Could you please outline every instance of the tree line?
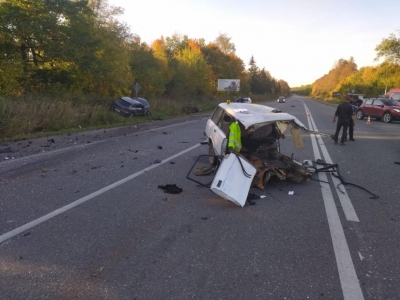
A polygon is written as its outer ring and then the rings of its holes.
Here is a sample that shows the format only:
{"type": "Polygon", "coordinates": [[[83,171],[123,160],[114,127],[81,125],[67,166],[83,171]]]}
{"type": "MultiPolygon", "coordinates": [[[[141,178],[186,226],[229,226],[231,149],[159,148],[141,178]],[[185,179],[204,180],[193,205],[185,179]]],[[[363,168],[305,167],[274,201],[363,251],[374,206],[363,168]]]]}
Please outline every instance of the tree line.
{"type": "Polygon", "coordinates": [[[362,94],[366,97],[377,97],[384,94],[392,88],[400,88],[400,69],[399,65],[400,61],[400,39],[391,33],[388,38],[383,38],[380,44],[375,47],[376,55],[375,60],[383,59],[383,62],[376,66],[363,67],[358,69],[353,57],[349,59],[340,59],[336,62],[331,70],[313,83],[299,87],[293,88],[292,91],[300,94],[325,99],[331,99],[334,93],[340,93],[343,97],[349,93],[355,93],[362,94]]]}
{"type": "Polygon", "coordinates": [[[217,79],[241,79],[241,94],[269,94],[274,93],[289,94],[290,88],[284,80],[277,80],[267,70],[257,67],[255,59],[251,57],[247,71],[243,60],[235,54],[235,45],[226,34],[221,34],[212,42],[206,44],[204,39],[192,39],[185,35],[176,34],[170,37],[160,37],[149,45],[141,41],[140,36],[132,34],[126,24],[119,22],[117,17],[123,13],[123,9],[107,5],[107,0],[0,0],[0,95],[9,96],[51,92],[76,93],[102,97],[115,97],[132,93],[134,83],[138,82],[141,87],[141,95],[148,97],[169,97],[174,98],[213,95],[217,93],[217,79]]]}

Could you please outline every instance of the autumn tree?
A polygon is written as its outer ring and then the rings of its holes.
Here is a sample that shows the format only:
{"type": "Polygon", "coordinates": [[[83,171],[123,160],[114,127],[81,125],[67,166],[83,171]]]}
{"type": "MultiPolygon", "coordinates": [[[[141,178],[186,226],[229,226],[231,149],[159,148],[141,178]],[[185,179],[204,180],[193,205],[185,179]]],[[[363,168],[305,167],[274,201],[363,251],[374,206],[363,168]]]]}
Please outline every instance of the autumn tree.
{"type": "Polygon", "coordinates": [[[174,75],[174,70],[176,70],[176,68],[171,68],[170,66],[173,59],[169,54],[165,39],[162,36],[158,39],[157,39],[153,42],[151,47],[153,51],[153,54],[154,58],[158,60],[160,74],[161,74],[162,78],[165,83],[163,95],[164,94],[168,92],[168,84],[172,79],[174,75]]]}
{"type": "Polygon", "coordinates": [[[110,6],[106,0],[0,0],[0,94],[5,95],[20,95],[26,93],[55,91],[65,93],[81,93],[104,97],[114,97],[131,93],[136,80],[142,87],[140,93],[149,97],[157,97],[164,95],[177,97],[186,96],[208,95],[216,93],[217,79],[241,79],[241,93],[247,93],[251,90],[255,93],[267,93],[281,88],[266,70],[256,67],[254,59],[248,73],[243,62],[235,53],[235,46],[226,34],[220,34],[215,41],[207,45],[204,39],[190,39],[187,35],[175,34],[170,37],[157,39],[150,46],[141,42],[140,37],[131,33],[127,25],[117,20],[123,12],[123,8],[110,6]]]}
{"type": "Polygon", "coordinates": [[[241,90],[245,89],[247,92],[245,81],[245,70],[243,61],[234,54],[235,53],[226,54],[214,43],[210,43],[206,46],[200,48],[207,63],[207,64],[212,71],[211,77],[211,81],[212,89],[216,91],[218,79],[241,79],[241,90]]]}
{"type": "Polygon", "coordinates": [[[164,68],[162,60],[156,58],[153,53],[153,49],[149,47],[146,43],[141,43],[139,38],[131,43],[131,54],[132,58],[131,63],[131,71],[136,81],[140,84],[142,88],[141,92],[148,97],[158,97],[162,95],[165,91],[165,86],[167,82],[163,72],[164,68]]]}
{"type": "Polygon", "coordinates": [[[198,43],[194,40],[190,40],[187,47],[180,52],[175,57],[178,62],[178,67],[175,75],[173,79],[173,84],[171,90],[172,94],[187,95],[209,95],[211,90],[210,81],[211,75],[210,70],[203,56],[198,43]]]}
{"type": "Polygon", "coordinates": [[[344,80],[350,76],[357,72],[357,66],[354,61],[354,60],[351,56],[349,60],[340,59],[335,63],[333,67],[329,72],[329,73],[316,80],[313,86],[312,95],[322,97],[329,97],[333,91],[337,91],[337,86],[344,80]]]}

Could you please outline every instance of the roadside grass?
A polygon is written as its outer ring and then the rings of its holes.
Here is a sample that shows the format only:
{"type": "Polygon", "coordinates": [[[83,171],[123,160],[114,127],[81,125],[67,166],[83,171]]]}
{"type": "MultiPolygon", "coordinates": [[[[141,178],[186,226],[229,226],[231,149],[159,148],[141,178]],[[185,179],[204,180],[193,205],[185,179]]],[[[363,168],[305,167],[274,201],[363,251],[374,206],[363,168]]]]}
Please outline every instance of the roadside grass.
{"type": "MultiPolygon", "coordinates": [[[[110,110],[110,105],[113,99],[107,98],[103,99],[91,98],[81,95],[29,95],[29,96],[9,98],[0,97],[0,141],[13,141],[53,135],[105,128],[116,127],[184,116],[190,113],[211,113],[220,102],[224,102],[228,99],[234,100],[237,96],[214,96],[172,99],[167,98],[149,99],[151,115],[146,116],[124,117],[110,110]]],[[[275,99],[276,95],[251,95],[253,103],[264,103],[275,99]]]]}

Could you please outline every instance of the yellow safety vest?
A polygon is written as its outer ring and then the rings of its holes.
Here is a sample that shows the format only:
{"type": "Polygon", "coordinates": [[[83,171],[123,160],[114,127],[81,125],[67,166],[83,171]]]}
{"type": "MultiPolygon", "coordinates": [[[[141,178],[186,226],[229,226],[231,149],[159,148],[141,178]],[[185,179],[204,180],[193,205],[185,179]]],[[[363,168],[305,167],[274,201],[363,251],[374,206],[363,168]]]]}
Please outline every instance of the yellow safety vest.
{"type": "Polygon", "coordinates": [[[242,146],[241,139],[241,132],[239,124],[235,122],[234,122],[230,124],[229,128],[230,134],[229,132],[229,137],[228,148],[233,148],[236,152],[240,152],[242,146]]]}

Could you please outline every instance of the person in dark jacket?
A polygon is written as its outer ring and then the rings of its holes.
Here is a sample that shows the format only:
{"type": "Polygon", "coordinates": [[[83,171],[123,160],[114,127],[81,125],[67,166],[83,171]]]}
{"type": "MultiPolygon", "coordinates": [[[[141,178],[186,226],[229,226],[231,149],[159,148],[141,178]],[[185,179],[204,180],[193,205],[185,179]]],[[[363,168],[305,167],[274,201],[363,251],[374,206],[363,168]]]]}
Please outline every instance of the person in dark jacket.
{"type": "MultiPolygon", "coordinates": [[[[353,109],[353,118],[358,107],[359,102],[359,98],[358,95],[353,95],[352,94],[350,103],[353,109]]],[[[354,136],[354,128],[355,124],[354,120],[355,119],[350,119],[349,125],[348,130],[349,128],[349,140],[351,141],[355,141],[354,136]]],[[[362,103],[362,100],[361,101],[362,103]]],[[[347,142],[347,139],[346,140],[347,142]]]]}
{"type": "Polygon", "coordinates": [[[336,145],[338,143],[338,139],[340,131],[343,127],[340,145],[345,145],[345,143],[344,143],[347,138],[347,132],[350,122],[354,122],[353,108],[351,104],[350,105],[351,98],[348,94],[345,98],[343,103],[339,104],[335,112],[335,114],[333,118],[333,123],[335,123],[337,118],[338,118],[338,120],[335,134],[332,138],[334,139],[336,145]]]}
{"type": "Polygon", "coordinates": [[[353,95],[352,97],[355,103],[354,106],[355,104],[358,108],[359,107],[363,104],[363,100],[360,99],[358,95],[353,95]]]}

